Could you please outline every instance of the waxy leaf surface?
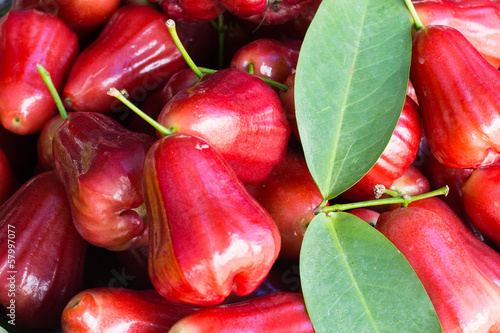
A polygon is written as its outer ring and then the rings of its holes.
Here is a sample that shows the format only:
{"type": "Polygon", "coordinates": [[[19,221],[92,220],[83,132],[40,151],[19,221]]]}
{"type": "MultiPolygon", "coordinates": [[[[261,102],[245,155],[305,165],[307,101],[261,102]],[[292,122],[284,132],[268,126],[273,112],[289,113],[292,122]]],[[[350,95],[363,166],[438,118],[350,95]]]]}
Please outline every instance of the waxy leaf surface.
{"type": "Polygon", "coordinates": [[[409,332],[443,332],[431,302],[423,286],[406,259],[381,233],[367,223],[349,213],[340,212],[327,215],[322,213],[316,216],[309,226],[305,234],[300,259],[300,269],[302,288],[308,312],[317,333],[328,332],[409,332]]]}
{"type": "Polygon", "coordinates": [[[392,135],[403,106],[407,87],[411,54],[411,25],[409,13],[403,0],[336,0],[322,2],[307,32],[300,52],[295,81],[295,97],[297,124],[309,169],[325,199],[332,199],[353,185],[367,173],[381,155],[392,135]]]}

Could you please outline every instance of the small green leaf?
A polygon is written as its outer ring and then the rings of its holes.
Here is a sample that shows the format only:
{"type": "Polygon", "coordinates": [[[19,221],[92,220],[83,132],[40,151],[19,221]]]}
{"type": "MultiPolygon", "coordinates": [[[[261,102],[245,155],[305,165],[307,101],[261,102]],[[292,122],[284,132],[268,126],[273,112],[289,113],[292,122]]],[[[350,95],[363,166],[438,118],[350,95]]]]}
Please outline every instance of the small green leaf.
{"type": "Polygon", "coordinates": [[[308,166],[324,198],[332,199],[353,185],[367,173],[381,155],[390,139],[400,115],[403,106],[407,88],[411,55],[411,20],[403,0],[336,0],[322,2],[306,34],[301,49],[295,79],[295,100],[297,123],[308,166]]]}
{"type": "Polygon", "coordinates": [[[308,312],[317,333],[328,332],[340,333],[345,332],[390,332],[399,333],[424,332],[428,333],[443,332],[432,304],[423,286],[406,259],[382,234],[365,222],[351,214],[340,212],[327,215],[321,213],[315,217],[305,233],[300,258],[300,273],[303,292],[308,312]]]}

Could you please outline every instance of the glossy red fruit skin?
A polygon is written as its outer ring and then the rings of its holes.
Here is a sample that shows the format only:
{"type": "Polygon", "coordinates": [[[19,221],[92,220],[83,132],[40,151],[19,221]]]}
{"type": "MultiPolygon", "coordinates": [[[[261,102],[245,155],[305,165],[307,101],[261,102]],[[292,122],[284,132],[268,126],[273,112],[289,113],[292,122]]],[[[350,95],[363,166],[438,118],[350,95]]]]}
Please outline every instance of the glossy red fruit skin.
{"type": "Polygon", "coordinates": [[[142,184],[143,164],[148,149],[154,143],[154,138],[146,135],[132,132],[107,116],[99,113],[85,112],[75,112],[68,116],[59,126],[54,134],[53,143],[54,164],[58,174],[66,188],[77,230],[91,244],[115,251],[147,244],[147,229],[139,212],[144,200],[142,184]]]}
{"type": "MultiPolygon", "coordinates": [[[[163,88],[155,92],[151,95],[140,105],[140,109],[149,116],[154,119],[157,119],[163,108],[172,97],[179,92],[193,85],[200,80],[193,70],[186,68],[172,75],[163,88]]],[[[155,128],[148,123],[139,115],[134,115],[128,126],[129,129],[134,131],[148,134],[154,136],[159,135],[155,128]]]]}
{"type": "Polygon", "coordinates": [[[244,296],[253,292],[265,278],[278,256],[280,249],[280,236],[278,228],[267,212],[248,192],[219,152],[210,146],[207,141],[192,135],[176,133],[157,141],[151,148],[146,157],[144,170],[146,203],[149,227],[149,275],[157,291],[168,300],[202,306],[218,305],[233,292],[237,295],[244,296]]]}
{"type": "Polygon", "coordinates": [[[286,33],[290,38],[304,39],[306,33],[319,7],[323,0],[313,0],[306,6],[305,6],[297,17],[289,21],[284,24],[286,33]]]}
{"type": "Polygon", "coordinates": [[[500,8],[491,1],[487,0],[414,0],[413,4],[424,26],[435,25],[442,25],[451,26],[460,31],[489,62],[498,69],[500,66],[500,8]]]}
{"type": "Polygon", "coordinates": [[[252,22],[260,24],[273,25],[277,25],[284,24],[298,17],[307,6],[312,0],[291,1],[271,0],[269,2],[268,9],[260,14],[244,17],[244,19],[252,22]]]}
{"type": "Polygon", "coordinates": [[[87,34],[95,34],[103,27],[112,14],[121,4],[121,0],[74,0],[70,1],[52,0],[13,0],[11,9],[28,9],[33,8],[57,16],[71,29],[77,33],[77,35],[83,38],[87,34]]]}
{"type": "Polygon", "coordinates": [[[139,291],[130,289],[102,287],[84,290],[74,296],[67,304],[61,316],[61,322],[62,330],[67,333],[102,332],[117,332],[140,333],[167,332],[175,322],[197,310],[198,308],[182,304],[177,304],[167,301],[153,289],[139,291]]]}
{"type": "Polygon", "coordinates": [[[463,204],[466,212],[475,226],[487,237],[490,238],[498,247],[500,244],[500,218],[498,212],[498,206],[500,203],[500,166],[492,166],[487,168],[475,169],[467,180],[462,185],[463,204]]]}
{"type": "Polygon", "coordinates": [[[168,128],[174,127],[180,132],[200,136],[209,142],[211,146],[218,150],[229,163],[241,180],[246,183],[262,181],[271,171],[273,167],[283,160],[290,135],[290,127],[287,121],[278,96],[274,90],[261,79],[237,69],[222,69],[213,74],[204,76],[199,83],[176,94],[163,108],[157,120],[161,124],[168,128]]]}
{"type": "Polygon", "coordinates": [[[85,251],[87,243],[83,240],[74,227],[70,209],[64,188],[54,171],[47,171],[34,177],[20,187],[12,197],[0,207],[0,242],[4,248],[0,253],[0,303],[7,308],[14,299],[15,310],[14,315],[16,325],[33,328],[57,328],[62,310],[71,297],[82,289],[85,251]],[[15,288],[10,287],[10,282],[14,282],[15,288]]]}
{"type": "Polygon", "coordinates": [[[300,137],[297,124],[296,117],[295,104],[294,95],[294,91],[295,73],[291,73],[285,80],[283,83],[289,88],[285,91],[279,91],[278,94],[291,129],[291,132],[296,139],[300,142],[300,137]]]}
{"type": "Polygon", "coordinates": [[[289,285],[286,284],[286,279],[284,279],[281,271],[274,266],[270,271],[269,271],[264,280],[253,292],[245,296],[240,296],[233,293],[224,300],[225,301],[219,305],[237,303],[258,297],[278,292],[290,292],[292,291],[289,285]]]}
{"type": "Polygon", "coordinates": [[[387,146],[382,154],[375,164],[362,179],[342,194],[342,196],[351,200],[367,200],[374,199],[374,194],[373,190],[376,185],[383,185],[387,188],[390,188],[394,180],[402,176],[414,160],[417,153],[422,133],[422,127],[419,108],[413,100],[407,96],[399,119],[393,134],[387,146]]]}
{"type": "Polygon", "coordinates": [[[421,200],[418,200],[410,203],[409,207],[419,207],[433,212],[437,214],[459,235],[467,250],[474,259],[475,264],[491,279],[498,285],[500,286],[500,254],[481,240],[469,229],[463,221],[441,197],[432,197],[421,200]]]}
{"type": "Polygon", "coordinates": [[[500,72],[485,59],[457,29],[445,26],[427,26],[416,33],[413,43],[410,77],[416,93],[421,111],[427,141],[431,151],[439,162],[452,168],[473,168],[490,165],[500,159],[500,137],[497,124],[500,119],[500,72]]]}
{"type": "Polygon", "coordinates": [[[378,219],[381,213],[378,212],[374,210],[367,208],[357,208],[349,211],[347,212],[361,219],[372,226],[375,226],[378,219]]]}
{"type": "Polygon", "coordinates": [[[428,154],[423,162],[422,169],[429,181],[432,188],[440,188],[444,186],[448,186],[449,190],[447,195],[441,198],[460,218],[473,233],[475,236],[484,241],[484,236],[472,222],[466,212],[463,202],[462,185],[468,178],[474,169],[470,168],[451,168],[440,163],[432,154],[428,154]]]}
{"type": "MultiPolygon", "coordinates": [[[[407,195],[408,196],[414,196],[423,194],[428,193],[431,189],[430,182],[426,177],[416,166],[410,165],[406,170],[401,177],[398,178],[393,181],[389,190],[395,191],[401,196],[407,195]]],[[[400,202],[399,204],[381,205],[375,206],[371,208],[380,212],[396,209],[401,207],[400,202]]],[[[383,193],[376,193],[380,195],[380,198],[386,198],[391,197],[387,194],[383,193]]],[[[382,189],[385,191],[385,188],[382,189]]]]}
{"type": "Polygon", "coordinates": [[[287,77],[294,72],[297,65],[300,48],[302,41],[297,39],[292,39],[280,40],[268,38],[261,38],[247,44],[238,50],[233,56],[230,63],[230,68],[235,68],[248,72],[250,63],[253,65],[253,74],[281,83],[284,83],[287,77]]]}
{"type": "Polygon", "coordinates": [[[410,165],[403,174],[402,176],[394,180],[391,185],[390,189],[396,191],[402,195],[407,194],[405,195],[413,196],[423,194],[429,192],[431,189],[430,182],[426,177],[416,166],[410,165]]]}
{"type": "Polygon", "coordinates": [[[185,317],[172,326],[168,333],[190,332],[192,333],[213,332],[298,332],[314,332],[312,324],[307,313],[302,295],[298,293],[288,292],[278,292],[258,297],[244,302],[223,305],[199,310],[185,317]]]}
{"type": "Polygon", "coordinates": [[[265,11],[268,5],[266,0],[237,0],[233,1],[227,0],[219,0],[220,3],[234,15],[240,18],[259,14],[265,11]]]}
{"type": "Polygon", "coordinates": [[[18,180],[14,173],[10,162],[7,156],[4,151],[0,147],[0,205],[7,201],[10,197],[21,185],[18,180]]]}
{"type": "Polygon", "coordinates": [[[125,5],[115,11],[96,40],[84,50],[75,61],[63,90],[63,99],[67,110],[96,112],[108,114],[119,109],[121,103],[115,98],[107,95],[107,91],[113,87],[126,90],[133,101],[142,100],[149,94],[167,82],[171,75],[187,66],[165,26],[167,17],[154,8],[148,5],[125,5]]]}
{"type": "Polygon", "coordinates": [[[50,74],[55,87],[60,92],[64,84],[70,69],[79,51],[77,36],[58,17],[34,10],[12,10],[0,19],[0,92],[0,118],[3,127],[14,133],[24,135],[37,133],[46,121],[58,112],[55,103],[35,65],[42,64],[50,74]]]}
{"type": "Polygon", "coordinates": [[[475,265],[475,260],[467,250],[457,232],[453,229],[438,215],[426,209],[414,207],[408,207],[382,213],[377,222],[377,229],[390,240],[407,259],[422,283],[432,302],[442,326],[444,332],[497,332],[500,328],[500,287],[475,265]]]}
{"type": "Polygon", "coordinates": [[[315,216],[313,210],[321,204],[323,200],[322,196],[308,169],[305,159],[303,155],[289,149],[283,161],[274,168],[268,177],[261,182],[246,185],[247,189],[267,211],[271,216],[279,228],[281,236],[281,245],[280,258],[289,259],[298,259],[305,231],[308,225],[315,216]]]}
{"type": "Polygon", "coordinates": [[[409,97],[418,104],[418,100],[413,85],[409,79],[408,83],[406,95],[407,94],[408,98],[409,97]]]}
{"type": "Polygon", "coordinates": [[[270,0],[219,0],[220,3],[230,12],[237,17],[257,23],[272,25],[283,24],[299,16],[302,11],[312,0],[286,1],[270,0]]]}
{"type": "MultiPolygon", "coordinates": [[[[38,137],[37,144],[37,167],[36,171],[41,172],[55,169],[52,142],[53,144],[53,137],[56,130],[63,120],[63,119],[59,113],[54,116],[46,121],[41,130],[38,137]]],[[[70,112],[68,115],[72,113],[70,112]]]]}
{"type": "Polygon", "coordinates": [[[166,16],[176,21],[189,22],[207,22],[220,16],[226,9],[220,5],[218,0],[158,0],[159,4],[166,16]]]}

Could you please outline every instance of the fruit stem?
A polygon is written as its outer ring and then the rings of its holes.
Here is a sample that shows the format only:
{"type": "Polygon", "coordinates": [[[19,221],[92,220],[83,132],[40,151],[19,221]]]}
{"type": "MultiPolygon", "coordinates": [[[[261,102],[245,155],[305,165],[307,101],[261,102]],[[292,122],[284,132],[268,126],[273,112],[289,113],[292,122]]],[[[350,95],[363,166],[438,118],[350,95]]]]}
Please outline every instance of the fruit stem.
{"type": "Polygon", "coordinates": [[[406,5],[413,19],[416,30],[420,30],[420,29],[424,28],[424,26],[418,15],[418,14],[412,2],[412,0],[405,0],[406,5]]]}
{"type": "MultiPolygon", "coordinates": [[[[261,79],[270,85],[279,89],[285,92],[287,91],[289,87],[286,85],[260,76],[253,74],[251,74],[261,79]]],[[[218,71],[216,70],[203,67],[199,67],[200,71],[205,74],[212,74],[218,71]]]]}
{"type": "Polygon", "coordinates": [[[40,64],[36,65],[38,71],[40,74],[44,83],[45,83],[49,90],[55,102],[60,115],[63,120],[67,118],[68,116],[65,108],[57,90],[54,85],[49,72],[40,64]]]}
{"type": "Polygon", "coordinates": [[[199,68],[198,68],[188,53],[180,40],[176,30],[176,25],[174,20],[170,19],[166,20],[166,25],[171,35],[173,40],[189,67],[194,71],[196,75],[200,78],[204,75],[203,74],[199,68]]]}
{"type": "Polygon", "coordinates": [[[374,191],[375,198],[377,199],[381,198],[384,194],[388,195],[391,197],[400,197],[401,195],[401,193],[400,192],[389,189],[387,189],[384,185],[380,184],[375,186],[374,191]]]}
{"type": "Polygon", "coordinates": [[[109,95],[118,99],[143,119],[151,125],[158,131],[162,134],[168,136],[175,132],[175,128],[168,129],[160,124],[141,110],[131,102],[117,89],[113,87],[106,93],[109,95]]]}
{"type": "Polygon", "coordinates": [[[316,214],[323,212],[324,213],[344,211],[359,208],[391,204],[402,204],[403,207],[407,207],[411,202],[423,199],[440,195],[447,195],[449,191],[449,186],[445,186],[438,189],[430,192],[414,196],[405,195],[397,197],[388,198],[365,201],[350,203],[340,204],[336,204],[328,206],[323,207],[319,207],[313,212],[316,214]]]}
{"type": "Polygon", "coordinates": [[[255,75],[255,76],[260,78],[264,81],[270,85],[279,89],[285,92],[287,91],[289,87],[287,85],[262,77],[255,75]]]}
{"type": "Polygon", "coordinates": [[[226,29],[224,22],[223,14],[222,14],[218,16],[217,21],[213,20],[210,21],[212,25],[216,30],[218,34],[218,41],[219,45],[218,56],[218,67],[219,69],[223,68],[224,62],[225,35],[226,29]]]}
{"type": "Polygon", "coordinates": [[[247,67],[248,67],[248,73],[254,75],[254,65],[253,63],[249,63],[247,67]]]}

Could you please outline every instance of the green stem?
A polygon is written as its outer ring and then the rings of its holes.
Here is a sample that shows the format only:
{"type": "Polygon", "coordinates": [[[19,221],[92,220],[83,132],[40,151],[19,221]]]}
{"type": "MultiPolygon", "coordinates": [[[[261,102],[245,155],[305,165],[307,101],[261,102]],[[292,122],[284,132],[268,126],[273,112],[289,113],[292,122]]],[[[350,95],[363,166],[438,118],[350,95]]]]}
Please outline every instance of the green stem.
{"type": "Polygon", "coordinates": [[[262,77],[255,75],[256,76],[260,78],[264,81],[270,85],[279,89],[285,92],[287,91],[289,87],[287,85],[262,77]]]}
{"type": "Polygon", "coordinates": [[[200,71],[204,74],[213,74],[217,72],[218,70],[206,68],[204,67],[198,67],[200,71]]]}
{"type": "Polygon", "coordinates": [[[196,75],[200,78],[204,75],[203,74],[197,66],[189,55],[182,43],[177,33],[176,28],[175,21],[171,19],[166,20],[166,25],[177,47],[190,68],[194,71],[196,75]]]}
{"type": "Polygon", "coordinates": [[[353,209],[358,208],[370,207],[382,205],[393,204],[401,204],[405,207],[412,202],[423,199],[440,195],[447,195],[449,190],[449,186],[446,186],[430,192],[414,196],[408,196],[408,195],[391,198],[388,198],[373,200],[359,202],[330,205],[332,206],[319,207],[313,212],[316,214],[323,212],[324,213],[344,211],[353,209]]]}
{"type": "Polygon", "coordinates": [[[248,67],[248,73],[254,75],[254,65],[253,63],[249,63],[247,67],[248,67]]]}
{"type": "Polygon", "coordinates": [[[224,64],[224,60],[225,40],[225,35],[226,29],[224,25],[223,15],[221,13],[218,18],[219,34],[218,32],[219,41],[218,62],[218,67],[219,69],[223,68],[224,64]]]}
{"type": "Polygon", "coordinates": [[[388,189],[385,189],[384,193],[390,196],[391,197],[399,197],[400,195],[400,193],[396,191],[388,189]]]}
{"type": "MultiPolygon", "coordinates": [[[[263,77],[253,74],[255,76],[261,79],[270,85],[279,89],[285,92],[287,91],[289,87],[286,85],[263,77]]],[[[202,73],[207,74],[212,74],[218,71],[216,70],[203,67],[199,67],[199,69],[202,73]]]]}
{"type": "Polygon", "coordinates": [[[212,25],[216,30],[218,34],[218,67],[219,69],[223,68],[224,64],[224,52],[225,44],[224,46],[225,38],[225,34],[226,28],[224,24],[224,18],[222,13],[217,19],[217,21],[213,20],[210,21],[212,25]]]}
{"type": "Polygon", "coordinates": [[[109,95],[118,99],[127,106],[138,115],[155,128],[159,132],[166,136],[171,135],[176,130],[172,128],[168,129],[160,124],[141,110],[131,102],[124,96],[122,92],[115,88],[111,88],[107,93],[109,95]]]}
{"type": "Polygon", "coordinates": [[[49,72],[40,64],[37,64],[37,69],[41,76],[44,83],[45,83],[49,90],[55,102],[60,115],[63,120],[67,118],[68,116],[65,108],[57,90],[54,85],[49,72]]]}
{"type": "Polygon", "coordinates": [[[416,30],[419,30],[423,28],[424,26],[418,15],[418,14],[411,0],[405,0],[405,2],[410,13],[413,19],[416,30]]]}

